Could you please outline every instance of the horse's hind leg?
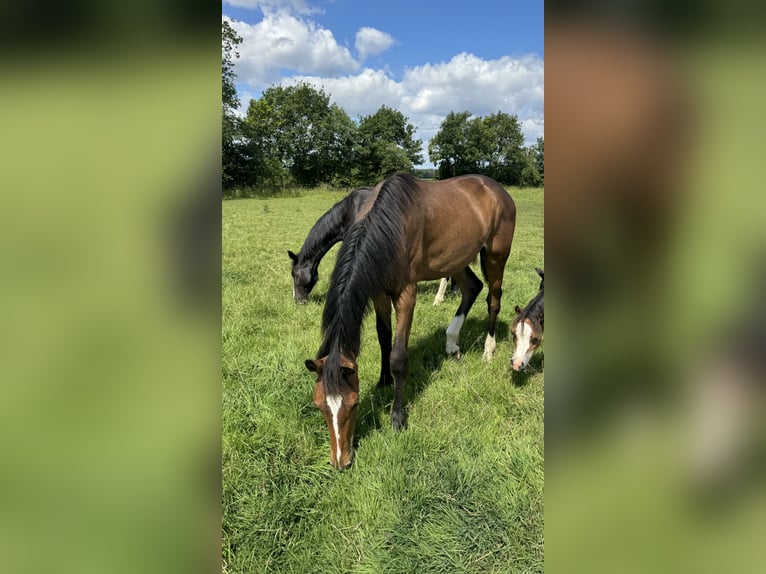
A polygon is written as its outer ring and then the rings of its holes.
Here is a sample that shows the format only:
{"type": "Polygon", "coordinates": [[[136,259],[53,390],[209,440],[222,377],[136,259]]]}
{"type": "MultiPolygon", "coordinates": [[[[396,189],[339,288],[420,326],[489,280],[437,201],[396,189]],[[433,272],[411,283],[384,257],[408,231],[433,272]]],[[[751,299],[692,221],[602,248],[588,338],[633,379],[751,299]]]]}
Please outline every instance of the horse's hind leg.
{"type": "Polygon", "coordinates": [[[437,305],[443,302],[444,300],[449,280],[446,278],[442,278],[436,295],[434,299],[433,305],[437,305]]]}
{"type": "Polygon", "coordinates": [[[462,295],[461,302],[451,322],[446,331],[446,352],[449,357],[460,358],[460,349],[458,343],[460,331],[464,322],[465,318],[483,287],[483,283],[473,272],[470,267],[466,267],[463,271],[453,277],[460,288],[462,295]]]}
{"type": "Polygon", "coordinates": [[[488,333],[485,343],[485,347],[483,356],[484,360],[490,360],[493,356],[496,345],[495,332],[497,318],[501,307],[502,285],[505,264],[509,255],[508,251],[502,251],[498,253],[489,253],[485,247],[481,252],[481,260],[482,270],[488,283],[489,291],[487,298],[488,313],[489,317],[488,322],[488,333]]]}

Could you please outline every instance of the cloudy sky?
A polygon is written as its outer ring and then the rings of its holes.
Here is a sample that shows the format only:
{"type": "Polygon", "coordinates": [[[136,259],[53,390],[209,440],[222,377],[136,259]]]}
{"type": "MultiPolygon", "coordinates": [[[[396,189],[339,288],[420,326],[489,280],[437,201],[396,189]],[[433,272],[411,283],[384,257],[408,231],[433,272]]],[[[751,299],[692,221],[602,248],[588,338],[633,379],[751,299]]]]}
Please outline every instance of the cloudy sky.
{"type": "Polygon", "coordinates": [[[258,98],[264,89],[274,84],[289,85],[304,81],[321,88],[353,118],[374,113],[383,104],[401,111],[417,129],[416,136],[424,141],[424,156],[428,167],[427,144],[449,112],[469,111],[478,117],[499,111],[518,115],[528,145],[543,135],[544,114],[543,99],[543,0],[470,0],[454,3],[443,0],[223,0],[223,15],[243,39],[235,69],[238,76],[237,88],[244,112],[251,98],[258,98]]]}

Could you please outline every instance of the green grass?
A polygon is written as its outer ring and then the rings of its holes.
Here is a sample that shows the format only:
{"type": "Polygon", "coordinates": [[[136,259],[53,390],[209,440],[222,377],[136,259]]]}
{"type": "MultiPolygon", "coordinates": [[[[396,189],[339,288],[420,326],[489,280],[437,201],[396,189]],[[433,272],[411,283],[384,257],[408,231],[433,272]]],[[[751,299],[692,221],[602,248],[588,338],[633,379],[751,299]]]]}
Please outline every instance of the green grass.
{"type": "Polygon", "coordinates": [[[313,222],[344,194],[324,190],[295,197],[227,201],[223,203],[223,572],[363,572],[368,573],[543,572],[543,349],[531,361],[537,371],[526,377],[513,376],[508,363],[513,352],[508,330],[515,304],[524,305],[536,292],[539,280],[533,267],[543,265],[543,191],[510,189],[518,208],[517,230],[506,272],[495,359],[489,363],[481,361],[486,328],[486,287],[468,317],[460,338],[463,359],[457,362],[444,359],[445,331],[459,300],[449,296],[442,306],[431,306],[438,282],[421,283],[410,342],[410,374],[405,396],[409,414],[407,430],[394,434],[389,420],[393,391],[375,389],[380,359],[372,314],[366,319],[359,362],[361,388],[355,465],[343,473],[329,466],[329,437],[324,419],[312,401],[313,377],[302,362],[314,356],[320,343],[321,311],[337,247],[326,256],[319,269],[320,279],[306,306],[294,305],[287,249],[298,250],[313,222]]]}

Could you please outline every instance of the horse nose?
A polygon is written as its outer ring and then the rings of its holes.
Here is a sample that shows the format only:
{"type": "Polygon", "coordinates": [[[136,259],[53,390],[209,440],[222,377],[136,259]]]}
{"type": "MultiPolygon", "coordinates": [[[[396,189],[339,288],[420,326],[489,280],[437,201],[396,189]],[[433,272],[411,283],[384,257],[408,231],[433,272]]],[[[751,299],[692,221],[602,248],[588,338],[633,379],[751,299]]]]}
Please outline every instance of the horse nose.
{"type": "Polygon", "coordinates": [[[344,463],[340,462],[337,464],[336,468],[341,471],[346,470],[352,466],[354,461],[355,455],[355,451],[352,449],[348,458],[348,461],[344,463]]]}

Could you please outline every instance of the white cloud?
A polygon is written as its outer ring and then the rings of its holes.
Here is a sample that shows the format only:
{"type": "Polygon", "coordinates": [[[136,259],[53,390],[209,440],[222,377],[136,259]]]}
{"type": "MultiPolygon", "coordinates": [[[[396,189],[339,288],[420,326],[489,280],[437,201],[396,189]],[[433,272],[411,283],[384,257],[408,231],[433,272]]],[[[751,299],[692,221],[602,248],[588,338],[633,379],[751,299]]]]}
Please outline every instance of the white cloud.
{"type": "Polygon", "coordinates": [[[330,96],[332,101],[336,103],[344,109],[350,117],[355,118],[360,115],[368,115],[374,113],[380,106],[384,104],[390,107],[399,107],[402,100],[406,93],[403,85],[392,79],[383,71],[366,68],[357,75],[333,78],[322,78],[314,76],[295,76],[282,81],[282,85],[290,85],[301,82],[310,84],[325,91],[330,96]]]}
{"type": "Polygon", "coordinates": [[[355,46],[360,60],[363,61],[370,55],[376,55],[390,48],[394,42],[394,38],[390,35],[377,29],[369,27],[363,27],[357,32],[355,46]]]}
{"type": "Polygon", "coordinates": [[[401,81],[396,81],[383,71],[366,68],[356,74],[337,77],[324,77],[301,75],[283,79],[280,84],[287,85],[304,82],[322,89],[353,118],[374,113],[383,104],[402,112],[416,128],[416,136],[424,141],[423,151],[426,158],[428,142],[439,130],[441,123],[449,112],[469,111],[475,116],[483,116],[500,111],[518,116],[527,145],[544,135],[544,62],[538,55],[530,55],[514,58],[507,56],[494,60],[484,60],[471,54],[461,53],[445,63],[423,65],[407,69],[401,81]]]}
{"type": "Polygon", "coordinates": [[[476,115],[484,115],[498,111],[520,114],[525,113],[531,114],[536,109],[542,110],[544,89],[543,60],[534,55],[515,58],[505,56],[495,60],[483,60],[471,54],[461,53],[452,58],[448,63],[427,64],[406,70],[402,83],[407,86],[408,95],[404,103],[414,112],[434,112],[446,115],[450,111],[470,111],[476,115]]]}
{"type": "Polygon", "coordinates": [[[313,22],[300,19],[285,12],[266,13],[263,19],[254,25],[224,17],[243,39],[239,49],[240,57],[235,62],[235,71],[241,81],[246,81],[256,88],[261,89],[277,81],[279,68],[304,73],[323,75],[334,75],[357,70],[359,65],[348,50],[337,43],[331,31],[318,26],[313,22]]]}
{"type": "Polygon", "coordinates": [[[285,9],[298,14],[310,14],[322,11],[317,8],[309,6],[306,0],[223,0],[224,4],[253,10],[260,9],[264,11],[285,9]]]}

